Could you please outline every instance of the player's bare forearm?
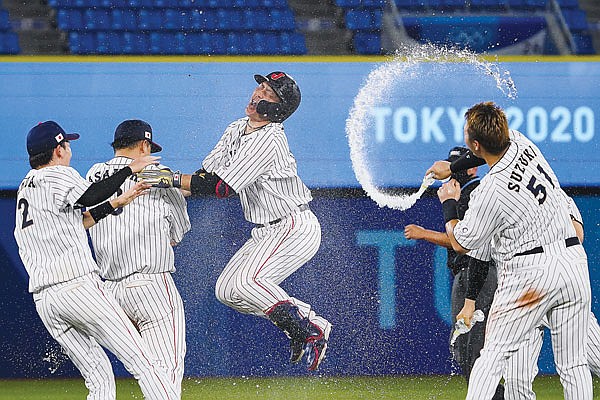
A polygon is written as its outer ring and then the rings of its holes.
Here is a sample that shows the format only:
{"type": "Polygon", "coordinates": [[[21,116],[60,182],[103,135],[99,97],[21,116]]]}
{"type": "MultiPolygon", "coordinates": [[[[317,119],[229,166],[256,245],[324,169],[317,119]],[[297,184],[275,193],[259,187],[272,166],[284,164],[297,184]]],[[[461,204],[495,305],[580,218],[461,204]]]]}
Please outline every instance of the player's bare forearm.
{"type": "Polygon", "coordinates": [[[405,238],[411,240],[424,240],[428,242],[448,248],[452,248],[448,237],[446,233],[427,229],[417,225],[410,224],[406,226],[404,230],[405,238]]]}

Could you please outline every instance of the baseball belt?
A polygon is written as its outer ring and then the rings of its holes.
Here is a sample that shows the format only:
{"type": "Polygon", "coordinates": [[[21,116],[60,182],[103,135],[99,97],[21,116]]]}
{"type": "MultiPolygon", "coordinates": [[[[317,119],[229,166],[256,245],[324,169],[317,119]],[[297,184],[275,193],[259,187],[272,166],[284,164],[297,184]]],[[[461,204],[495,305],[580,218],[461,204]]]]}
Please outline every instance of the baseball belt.
{"type": "MultiPolygon", "coordinates": [[[[544,251],[542,246],[539,246],[520,253],[515,254],[515,256],[519,256],[530,255],[534,254],[543,253],[544,251]]],[[[579,238],[575,237],[571,237],[566,239],[565,238],[565,243],[566,247],[569,247],[580,244],[579,238]]]]}
{"type": "Polygon", "coordinates": [[[296,210],[290,214],[276,219],[263,224],[256,224],[258,228],[259,227],[265,227],[273,225],[278,223],[288,217],[296,214],[296,213],[305,211],[310,209],[308,204],[300,204],[302,205],[298,205],[297,210],[296,210]]]}

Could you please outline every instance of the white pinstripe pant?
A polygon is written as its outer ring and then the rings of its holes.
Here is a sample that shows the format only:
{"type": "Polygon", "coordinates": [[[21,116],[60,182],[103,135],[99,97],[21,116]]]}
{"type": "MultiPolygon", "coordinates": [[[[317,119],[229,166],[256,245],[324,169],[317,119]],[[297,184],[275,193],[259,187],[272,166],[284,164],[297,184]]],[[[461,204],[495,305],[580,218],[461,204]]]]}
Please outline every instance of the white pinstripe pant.
{"type": "Polygon", "coordinates": [[[499,282],[486,327],[486,341],[480,356],[475,363],[469,383],[467,400],[481,400],[490,399],[505,369],[508,357],[522,345],[534,328],[540,325],[543,317],[547,316],[552,335],[554,357],[564,390],[565,400],[592,400],[592,383],[587,361],[586,349],[589,325],[591,293],[586,253],[580,245],[565,248],[563,243],[546,247],[543,253],[524,256],[517,256],[503,266],[499,282]]]}
{"type": "Polygon", "coordinates": [[[309,209],[288,217],[275,225],[254,228],[251,233],[251,237],[236,253],[228,263],[217,280],[215,294],[219,301],[241,312],[265,317],[265,312],[278,302],[289,301],[298,306],[300,313],[323,329],[328,322],[316,315],[310,305],[288,295],[279,285],[285,279],[307,262],[316,254],[321,242],[321,227],[315,215],[309,209]]]}
{"type": "Polygon", "coordinates": [[[114,400],[116,395],[114,378],[110,361],[99,344],[105,347],[118,357],[126,368],[137,380],[146,399],[161,400],[177,398],[172,384],[163,370],[159,367],[137,331],[116,301],[103,287],[103,283],[96,274],[88,274],[67,282],[51,286],[34,295],[36,308],[44,324],[50,333],[59,343],[81,373],[89,390],[88,400],[114,400]]]}
{"type": "Polygon", "coordinates": [[[135,273],[119,281],[105,281],[105,286],[115,297],[122,308],[138,330],[147,347],[151,350],[156,357],[160,365],[168,374],[175,387],[177,397],[181,397],[181,387],[184,371],[184,362],[186,351],[185,328],[185,319],[183,302],[169,271],[161,274],[149,274],[135,273]]]}

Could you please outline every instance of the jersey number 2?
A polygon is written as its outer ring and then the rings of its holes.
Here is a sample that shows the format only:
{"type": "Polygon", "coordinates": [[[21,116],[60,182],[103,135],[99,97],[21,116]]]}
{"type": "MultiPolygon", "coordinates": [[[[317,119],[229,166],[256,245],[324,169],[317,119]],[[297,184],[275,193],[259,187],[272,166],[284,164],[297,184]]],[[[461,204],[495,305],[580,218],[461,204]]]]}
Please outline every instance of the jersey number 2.
{"type": "Polygon", "coordinates": [[[22,215],[22,224],[21,228],[23,229],[33,224],[33,220],[32,219],[28,219],[28,210],[29,206],[28,202],[25,198],[21,198],[18,203],[18,207],[19,211],[22,207],[23,208],[22,215]]]}

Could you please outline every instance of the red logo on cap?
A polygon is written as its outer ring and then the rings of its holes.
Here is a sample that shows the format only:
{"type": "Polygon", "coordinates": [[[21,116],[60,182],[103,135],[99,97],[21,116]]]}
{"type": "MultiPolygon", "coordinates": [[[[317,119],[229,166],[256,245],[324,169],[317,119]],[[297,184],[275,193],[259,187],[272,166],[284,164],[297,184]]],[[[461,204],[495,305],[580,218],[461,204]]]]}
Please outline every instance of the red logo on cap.
{"type": "Polygon", "coordinates": [[[59,143],[62,141],[63,141],[64,137],[62,134],[63,133],[60,133],[54,137],[58,144],[59,143]]]}
{"type": "Polygon", "coordinates": [[[274,73],[269,77],[273,80],[276,80],[284,76],[286,75],[283,73],[277,73],[279,74],[274,73]]]}

